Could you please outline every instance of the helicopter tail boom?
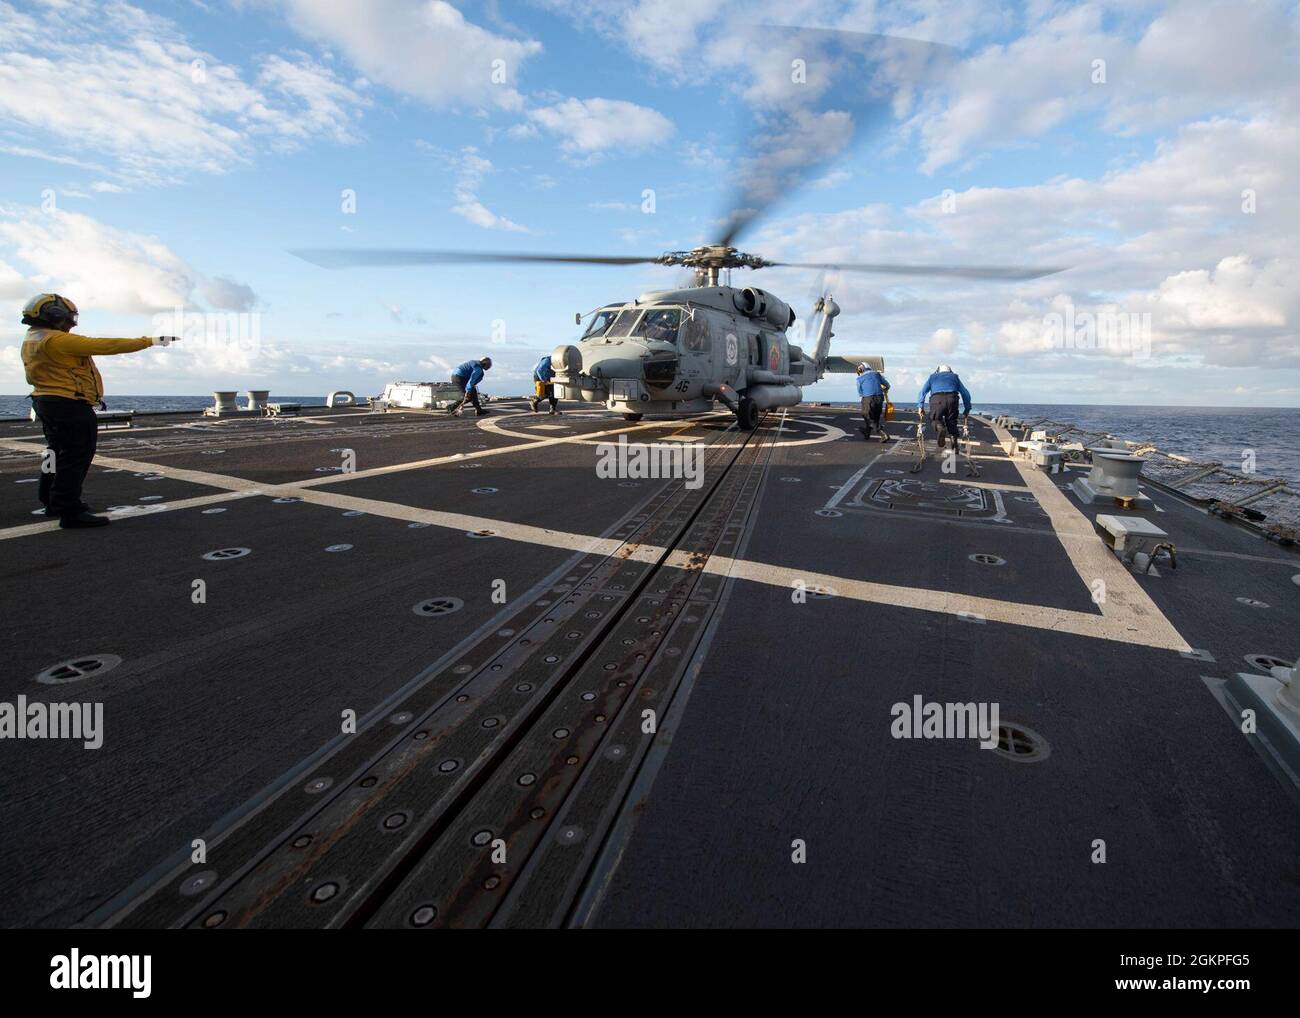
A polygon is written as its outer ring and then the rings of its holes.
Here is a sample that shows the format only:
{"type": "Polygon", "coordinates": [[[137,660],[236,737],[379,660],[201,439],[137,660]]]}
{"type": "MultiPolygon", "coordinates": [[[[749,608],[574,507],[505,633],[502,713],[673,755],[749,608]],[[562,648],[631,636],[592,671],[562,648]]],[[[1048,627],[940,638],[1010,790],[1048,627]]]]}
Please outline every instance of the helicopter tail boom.
{"type": "Polygon", "coordinates": [[[877,356],[851,355],[842,356],[831,356],[826,359],[825,369],[826,373],[856,373],[858,366],[864,364],[875,370],[884,372],[884,362],[883,357],[877,356]]]}

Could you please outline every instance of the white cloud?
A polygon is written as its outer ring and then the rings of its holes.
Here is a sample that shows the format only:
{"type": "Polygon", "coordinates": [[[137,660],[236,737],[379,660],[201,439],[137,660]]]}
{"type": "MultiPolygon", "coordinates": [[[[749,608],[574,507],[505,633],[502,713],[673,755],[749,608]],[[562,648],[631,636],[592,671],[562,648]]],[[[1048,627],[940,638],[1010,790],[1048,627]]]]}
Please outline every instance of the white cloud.
{"type": "MultiPolygon", "coordinates": [[[[1155,379],[1208,366],[1276,373],[1300,370],[1300,209],[1289,198],[1300,189],[1300,128],[1293,118],[1261,115],[1248,121],[1217,118],[1188,125],[1158,145],[1151,157],[1089,179],[1070,177],[1022,187],[973,187],[957,193],[952,213],[938,194],[901,210],[882,204],[833,214],[796,216],[766,226],[751,247],[776,260],[1063,265],[1066,273],[1014,284],[844,274],[833,292],[847,312],[837,332],[867,331],[911,363],[938,351],[976,358],[992,383],[1016,386],[1052,376],[1060,391],[1112,403],[1122,391],[1139,403],[1155,379]],[[1133,366],[1125,351],[1067,351],[1054,346],[1043,319],[1070,304],[1078,314],[1150,315],[1150,360],[1133,366]],[[1256,212],[1243,211],[1242,191],[1255,191],[1256,212]]],[[[779,293],[807,289],[807,275],[769,269],[762,285],[779,293]]]]}
{"type": "Polygon", "coordinates": [[[810,186],[817,189],[830,189],[835,188],[852,179],[853,174],[847,170],[841,168],[829,172],[811,182],[810,186]]]}
{"type": "Polygon", "coordinates": [[[952,354],[957,347],[958,340],[956,332],[952,328],[943,327],[935,330],[931,336],[927,347],[929,351],[943,354],[952,354]]]}
{"type": "Polygon", "coordinates": [[[31,297],[29,281],[23,275],[10,265],[0,261],[0,299],[25,301],[31,297]]]}
{"type": "Polygon", "coordinates": [[[27,297],[42,290],[64,292],[82,308],[148,315],[193,303],[196,292],[201,292],[212,307],[230,310],[248,310],[258,301],[250,287],[223,277],[207,278],[155,237],[112,228],[84,214],[61,211],[44,212],[30,207],[4,206],[0,208],[0,250],[7,251],[6,258],[29,266],[23,273],[0,261],[0,296],[13,300],[15,309],[27,297]]]}
{"type": "Polygon", "coordinates": [[[1204,330],[1273,328],[1286,326],[1289,312],[1295,311],[1296,289],[1292,284],[1300,266],[1279,259],[1259,268],[1247,255],[1236,255],[1221,259],[1213,269],[1188,271],[1175,274],[1162,281],[1155,298],[1176,314],[1190,328],[1204,330]]]}
{"type": "Polygon", "coordinates": [[[527,114],[531,121],[561,138],[562,150],[573,156],[591,157],[615,149],[628,152],[643,149],[653,144],[665,142],[672,137],[674,130],[672,122],[655,110],[626,101],[602,98],[581,99],[569,98],[553,105],[529,110],[527,114]]]}
{"type": "Polygon", "coordinates": [[[518,75],[528,59],[541,51],[541,44],[533,40],[518,40],[495,34],[468,21],[456,8],[441,0],[369,0],[361,5],[352,0],[283,0],[292,24],[306,35],[337,47],[372,80],[441,108],[469,103],[485,108],[519,109],[523,101],[517,89],[518,75]],[[494,70],[505,78],[494,82],[494,70]]]}
{"type": "Polygon", "coordinates": [[[1100,112],[1108,129],[1120,133],[1166,127],[1213,113],[1248,117],[1280,105],[1294,109],[1300,94],[1293,61],[1300,25],[1294,6],[1277,0],[1244,5],[1224,2],[1170,4],[1165,12],[1102,2],[1029,7],[1023,33],[1011,42],[988,44],[964,59],[923,101],[907,127],[917,135],[925,152],[921,170],[933,172],[978,151],[1030,141],[1063,124],[1100,112]]]}
{"type": "Polygon", "coordinates": [[[481,156],[474,146],[466,146],[459,154],[459,166],[454,194],[455,202],[451,209],[453,213],[480,227],[511,232],[528,232],[527,228],[493,212],[482,203],[477,194],[483,179],[494,169],[491,161],[481,156]]]}
{"type": "Polygon", "coordinates": [[[218,276],[206,281],[202,291],[206,300],[213,308],[241,312],[251,311],[258,303],[256,295],[250,286],[227,278],[218,276]]]}
{"type": "Polygon", "coordinates": [[[109,172],[118,179],[95,184],[97,190],[176,181],[191,171],[218,173],[251,161],[260,145],[281,149],[319,137],[341,142],[355,140],[355,122],[367,99],[353,86],[342,83],[330,69],[300,52],[263,60],[255,86],[244,81],[239,69],[190,44],[172,22],[120,2],[104,7],[48,5],[39,16],[24,14],[0,2],[0,114],[9,124],[6,150],[109,172]],[[104,162],[104,168],[84,160],[87,153],[104,162]]]}

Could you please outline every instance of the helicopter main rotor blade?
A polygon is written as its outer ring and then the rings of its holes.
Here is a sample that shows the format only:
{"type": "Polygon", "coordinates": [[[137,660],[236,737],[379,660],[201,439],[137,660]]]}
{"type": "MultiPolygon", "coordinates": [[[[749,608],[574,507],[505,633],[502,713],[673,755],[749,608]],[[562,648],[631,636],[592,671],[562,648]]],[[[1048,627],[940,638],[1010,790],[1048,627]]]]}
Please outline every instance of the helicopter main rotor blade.
{"type": "Polygon", "coordinates": [[[831,270],[841,270],[891,275],[948,277],[996,280],[1027,280],[1039,278],[1064,271],[1065,267],[927,265],[911,265],[887,263],[799,263],[775,262],[771,266],[831,270]]]}
{"type": "Polygon", "coordinates": [[[567,254],[544,254],[501,252],[439,251],[419,249],[296,249],[289,253],[323,268],[332,269],[360,267],[409,266],[445,264],[508,263],[549,263],[625,265],[654,263],[657,259],[652,257],[567,254]]]}
{"type": "Polygon", "coordinates": [[[739,178],[723,216],[719,245],[731,246],[777,205],[785,202],[841,157],[846,156],[863,137],[896,120],[918,86],[941,75],[958,61],[959,51],[952,46],[884,34],[791,26],[755,25],[746,30],[752,35],[754,59],[749,63],[755,78],[750,93],[758,103],[742,144],[749,155],[734,168],[739,178]],[[802,73],[791,74],[796,64],[802,73]]]}

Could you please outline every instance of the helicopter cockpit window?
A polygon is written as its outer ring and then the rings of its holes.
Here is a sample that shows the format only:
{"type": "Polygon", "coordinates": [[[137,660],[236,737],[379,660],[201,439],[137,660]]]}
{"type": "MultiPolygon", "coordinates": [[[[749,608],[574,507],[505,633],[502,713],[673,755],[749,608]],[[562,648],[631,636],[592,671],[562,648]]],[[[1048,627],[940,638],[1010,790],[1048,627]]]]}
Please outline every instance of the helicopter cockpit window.
{"type": "Polygon", "coordinates": [[[618,309],[603,309],[596,312],[581,339],[597,338],[605,334],[618,315],[618,309]]]}
{"type": "Polygon", "coordinates": [[[681,310],[676,308],[666,309],[650,309],[634,331],[634,335],[641,336],[651,340],[657,340],[675,343],[681,318],[681,310]]]}
{"type": "Polygon", "coordinates": [[[642,313],[641,309],[627,309],[618,313],[617,317],[606,333],[606,337],[621,337],[631,335],[633,326],[642,313]]]}
{"type": "Polygon", "coordinates": [[[681,343],[684,349],[690,352],[699,353],[706,352],[709,348],[710,332],[708,323],[703,314],[698,313],[687,317],[682,333],[681,343]]]}

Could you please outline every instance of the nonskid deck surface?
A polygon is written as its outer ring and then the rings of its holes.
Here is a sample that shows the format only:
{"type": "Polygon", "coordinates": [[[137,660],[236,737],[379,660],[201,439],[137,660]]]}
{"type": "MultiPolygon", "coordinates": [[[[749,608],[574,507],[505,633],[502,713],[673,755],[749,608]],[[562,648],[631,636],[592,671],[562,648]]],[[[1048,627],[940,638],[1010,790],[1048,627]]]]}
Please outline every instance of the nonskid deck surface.
{"type": "Polygon", "coordinates": [[[1207,681],[1247,669],[1246,655],[1294,658],[1300,559],[1152,488],[1153,517],[1179,546],[1179,568],[1136,577],[1104,549],[1064,481],[1006,459],[987,425],[976,425],[978,479],[931,454],[918,474],[909,443],[864,443],[849,411],[807,407],[769,415],[751,437],[723,416],[633,423],[593,410],[549,418],[509,400],[484,419],[319,410],[283,421],[162,416],[102,436],[86,497],[119,519],[109,531],[64,532],[32,514],[38,433],[28,424],[0,424],[0,572],[12,593],[1,700],[102,701],[104,744],[4,740],[0,859],[7,925],[384,926],[513,925],[1286,925],[1300,913],[1300,825],[1294,803],[1212,695],[1207,681]],[[961,739],[893,739],[891,709],[918,696],[927,702],[998,702],[1001,718],[1046,740],[1046,758],[1026,763],[961,739]],[[597,476],[598,442],[704,442],[703,482],[597,476]],[[53,663],[113,654],[122,663],[61,685],[36,680],[53,663]],[[206,842],[206,861],[189,862],[195,838],[206,842]]]}

